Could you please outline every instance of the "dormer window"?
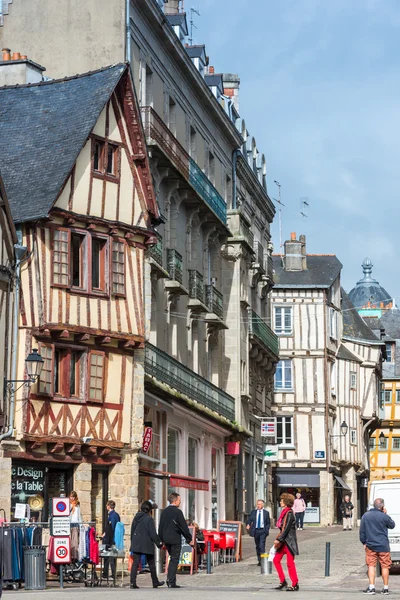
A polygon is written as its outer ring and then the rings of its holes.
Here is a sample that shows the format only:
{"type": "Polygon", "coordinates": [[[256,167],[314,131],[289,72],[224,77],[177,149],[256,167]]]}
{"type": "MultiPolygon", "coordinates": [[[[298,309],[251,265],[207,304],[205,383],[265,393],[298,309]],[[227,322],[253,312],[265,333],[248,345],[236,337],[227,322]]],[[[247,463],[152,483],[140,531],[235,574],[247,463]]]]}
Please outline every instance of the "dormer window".
{"type": "Polygon", "coordinates": [[[109,141],[95,138],[93,141],[92,151],[93,155],[93,174],[97,177],[110,177],[111,179],[119,177],[119,151],[120,149],[118,144],[110,143],[109,141]]]}

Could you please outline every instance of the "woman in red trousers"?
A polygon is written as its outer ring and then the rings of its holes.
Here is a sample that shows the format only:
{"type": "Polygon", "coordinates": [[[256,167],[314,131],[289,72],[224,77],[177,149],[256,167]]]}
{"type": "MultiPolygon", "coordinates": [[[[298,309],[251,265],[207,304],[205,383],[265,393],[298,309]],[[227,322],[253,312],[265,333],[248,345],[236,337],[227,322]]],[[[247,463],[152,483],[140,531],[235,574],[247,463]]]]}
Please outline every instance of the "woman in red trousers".
{"type": "Polygon", "coordinates": [[[299,554],[297,542],[295,522],[295,516],[292,509],[294,502],[294,496],[290,494],[285,493],[280,496],[280,505],[282,509],[280,516],[277,522],[277,527],[281,530],[275,541],[274,545],[276,552],[273,561],[279,577],[280,583],[276,589],[290,591],[299,591],[299,586],[297,573],[295,563],[294,556],[299,554]],[[286,554],[287,568],[292,585],[288,587],[284,572],[281,563],[282,559],[286,554]]]}

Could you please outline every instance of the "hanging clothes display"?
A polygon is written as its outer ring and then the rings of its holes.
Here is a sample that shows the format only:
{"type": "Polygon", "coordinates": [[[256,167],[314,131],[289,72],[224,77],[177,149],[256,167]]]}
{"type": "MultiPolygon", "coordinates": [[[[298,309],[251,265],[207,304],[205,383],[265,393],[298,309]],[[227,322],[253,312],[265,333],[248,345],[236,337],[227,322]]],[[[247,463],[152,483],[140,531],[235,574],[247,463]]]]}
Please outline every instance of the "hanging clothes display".
{"type": "Polygon", "coordinates": [[[118,550],[124,550],[124,545],[125,527],[123,522],[120,521],[116,523],[114,535],[115,545],[118,550]]]}
{"type": "Polygon", "coordinates": [[[25,580],[24,548],[27,546],[41,545],[42,539],[42,527],[35,525],[23,525],[3,522],[0,527],[0,568],[2,568],[2,578],[5,583],[14,582],[21,582],[25,580]]]}

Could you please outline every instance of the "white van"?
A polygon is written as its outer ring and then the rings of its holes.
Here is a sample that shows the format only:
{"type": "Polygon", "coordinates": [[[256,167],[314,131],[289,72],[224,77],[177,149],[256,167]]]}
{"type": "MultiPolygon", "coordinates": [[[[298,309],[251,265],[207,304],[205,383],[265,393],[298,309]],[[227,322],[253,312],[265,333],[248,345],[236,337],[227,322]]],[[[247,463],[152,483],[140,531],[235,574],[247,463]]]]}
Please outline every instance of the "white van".
{"type": "Polygon", "coordinates": [[[373,508],[373,503],[376,498],[383,498],[388,515],[394,520],[396,527],[392,530],[388,530],[391,554],[391,558],[394,563],[400,564],[400,479],[393,479],[389,480],[375,480],[370,483],[369,508],[373,508]]]}

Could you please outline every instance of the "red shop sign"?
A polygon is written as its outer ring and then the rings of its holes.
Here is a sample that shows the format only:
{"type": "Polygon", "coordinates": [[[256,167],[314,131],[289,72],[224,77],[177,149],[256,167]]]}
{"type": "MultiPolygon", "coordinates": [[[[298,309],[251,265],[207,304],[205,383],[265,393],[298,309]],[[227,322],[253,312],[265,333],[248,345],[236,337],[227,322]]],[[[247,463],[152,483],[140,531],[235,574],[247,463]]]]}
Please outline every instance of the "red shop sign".
{"type": "Polygon", "coordinates": [[[146,427],[143,437],[142,450],[142,452],[147,453],[149,449],[152,440],[153,432],[152,427],[146,427]]]}

